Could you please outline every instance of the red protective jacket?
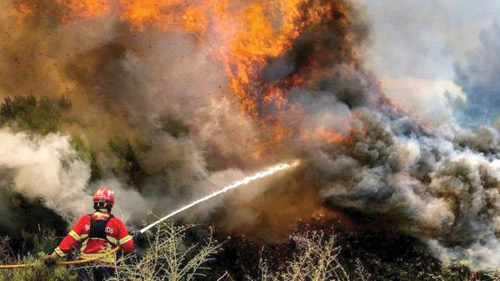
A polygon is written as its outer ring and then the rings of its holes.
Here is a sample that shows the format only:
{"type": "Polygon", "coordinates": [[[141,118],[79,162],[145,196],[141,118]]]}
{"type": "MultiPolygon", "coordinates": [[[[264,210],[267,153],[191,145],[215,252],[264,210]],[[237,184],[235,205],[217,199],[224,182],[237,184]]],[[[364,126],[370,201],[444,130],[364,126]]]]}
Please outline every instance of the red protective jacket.
{"type": "Polygon", "coordinates": [[[103,257],[98,262],[105,263],[114,263],[116,260],[116,255],[107,255],[105,254],[114,248],[120,246],[126,253],[134,251],[134,242],[132,238],[128,233],[122,221],[115,217],[110,217],[110,214],[105,212],[96,212],[90,215],[85,215],[80,218],[74,227],[69,233],[61,242],[55,251],[61,257],[66,255],[72,249],[81,244],[81,258],[84,259],[99,257],[103,257]],[[95,220],[105,221],[108,220],[105,230],[106,239],[100,238],[89,238],[91,222],[91,216],[95,220]]]}

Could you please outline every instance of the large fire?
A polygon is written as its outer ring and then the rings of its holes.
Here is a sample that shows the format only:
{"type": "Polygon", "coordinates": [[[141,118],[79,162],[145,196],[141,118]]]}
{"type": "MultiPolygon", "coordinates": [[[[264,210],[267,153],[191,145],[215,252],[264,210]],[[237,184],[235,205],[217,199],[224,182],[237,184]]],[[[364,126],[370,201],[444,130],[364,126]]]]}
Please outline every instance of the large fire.
{"type": "MultiPolygon", "coordinates": [[[[355,68],[357,64],[357,58],[353,46],[353,36],[350,29],[350,16],[349,4],[339,1],[297,0],[275,0],[245,1],[213,0],[188,1],[172,0],[65,0],[48,1],[22,0],[17,2],[12,11],[20,23],[41,13],[48,15],[64,23],[91,19],[112,15],[139,32],[152,29],[163,32],[177,31],[182,30],[199,40],[200,45],[207,50],[220,62],[228,77],[228,86],[240,105],[242,111],[272,128],[270,136],[266,137],[267,144],[271,138],[276,145],[290,137],[304,132],[294,132],[284,126],[279,116],[285,114],[302,114],[302,109],[296,105],[289,103],[288,93],[294,87],[313,82],[315,77],[324,75],[330,65],[343,63],[355,68]],[[341,52],[329,52],[327,42],[317,42],[310,45],[305,57],[301,58],[294,57],[288,53],[301,42],[300,38],[303,31],[309,31],[309,36],[314,36],[314,29],[321,29],[326,25],[343,38],[342,43],[333,47],[339,48],[341,52]],[[299,61],[297,69],[292,69],[282,76],[269,78],[263,73],[273,60],[288,57],[299,61]]],[[[319,129],[317,136],[338,143],[344,142],[340,133],[319,129]]],[[[302,41],[311,41],[313,38],[303,38],[302,41]]]]}
{"type": "MultiPolygon", "coordinates": [[[[332,210],[353,214],[360,214],[396,223],[395,228],[434,241],[449,253],[483,261],[485,255],[499,248],[499,212],[498,133],[497,128],[487,128],[474,132],[447,121],[436,130],[399,108],[397,101],[384,97],[376,77],[363,66],[363,55],[370,30],[361,5],[354,0],[0,0],[0,29],[3,40],[0,55],[0,96],[33,94],[46,107],[43,97],[53,98],[68,97],[72,107],[54,121],[53,131],[82,137],[96,154],[94,171],[102,165],[102,179],[119,179],[153,204],[155,209],[165,213],[166,201],[188,199],[213,180],[226,184],[242,171],[254,170],[290,159],[302,159],[306,164],[278,181],[269,180],[253,190],[246,189],[224,205],[238,204],[238,208],[209,215],[223,230],[250,233],[272,230],[282,234],[299,220],[312,217],[341,217],[332,210]]],[[[83,186],[88,180],[81,175],[75,178],[83,186]]],[[[43,110],[32,117],[38,123],[43,110]]],[[[65,204],[56,204],[61,213],[65,204]]],[[[9,121],[17,124],[17,114],[9,121]]],[[[60,185],[51,182],[46,188],[60,185]]]]}
{"type": "MultiPolygon", "coordinates": [[[[249,159],[259,164],[262,160],[271,162],[280,158],[290,142],[300,138],[336,147],[350,144],[361,129],[351,127],[347,118],[339,116],[339,127],[317,126],[312,127],[294,126],[294,120],[304,119],[308,110],[307,106],[293,101],[294,88],[306,88],[322,91],[324,78],[330,75],[332,66],[343,66],[347,72],[358,69],[358,60],[355,50],[356,41],[351,2],[335,0],[257,0],[239,1],[217,0],[45,0],[18,0],[11,11],[19,24],[35,20],[41,14],[64,25],[79,24],[107,17],[113,19],[132,32],[142,33],[153,32],[162,34],[181,33],[190,37],[219,64],[227,79],[226,90],[239,105],[241,114],[251,119],[259,129],[259,136],[252,145],[254,152],[249,159]],[[283,64],[293,65],[288,70],[283,64]]],[[[303,218],[304,214],[325,213],[318,196],[304,196],[305,193],[316,193],[304,182],[299,188],[304,190],[296,196],[301,200],[303,207],[299,210],[285,198],[281,198],[282,205],[278,214],[269,215],[264,206],[258,207],[274,226],[285,224],[287,228],[295,220],[303,218]]]]}

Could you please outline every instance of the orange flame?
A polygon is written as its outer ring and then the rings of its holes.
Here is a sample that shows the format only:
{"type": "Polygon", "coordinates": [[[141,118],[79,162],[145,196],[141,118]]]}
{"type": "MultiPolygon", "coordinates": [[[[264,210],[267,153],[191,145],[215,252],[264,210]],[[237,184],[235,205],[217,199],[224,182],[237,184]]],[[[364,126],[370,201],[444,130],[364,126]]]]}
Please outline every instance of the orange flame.
{"type": "MultiPolygon", "coordinates": [[[[294,132],[287,128],[279,117],[288,113],[301,114],[302,110],[295,105],[289,103],[287,94],[291,88],[302,85],[312,77],[320,77],[329,67],[320,58],[330,61],[336,59],[330,50],[320,46],[313,46],[315,55],[306,62],[304,67],[276,81],[261,81],[261,73],[268,65],[269,60],[282,56],[292,50],[294,43],[305,30],[309,30],[331,21],[340,26],[349,26],[349,9],[343,1],[298,0],[259,0],[247,1],[209,0],[42,0],[18,0],[13,10],[14,14],[20,22],[41,13],[57,19],[64,23],[76,20],[95,18],[116,14],[118,20],[129,23],[132,29],[142,32],[152,29],[168,32],[172,30],[181,30],[197,38],[202,46],[220,62],[228,77],[228,86],[239,103],[241,110],[272,129],[272,136],[268,137],[276,144],[293,136],[294,132]],[[276,116],[262,118],[263,107],[270,107],[277,112],[276,116]]],[[[345,37],[344,45],[336,46],[342,50],[346,61],[353,67],[357,62],[352,48],[353,36],[348,31],[340,35],[345,37]]],[[[316,135],[330,140],[334,144],[342,144],[344,139],[342,135],[319,129],[316,135]]]]}
{"type": "MultiPolygon", "coordinates": [[[[258,144],[252,156],[255,160],[270,159],[274,152],[286,147],[286,142],[298,136],[316,140],[320,139],[321,143],[333,146],[346,145],[353,142],[353,135],[363,133],[362,129],[342,128],[338,132],[333,129],[324,127],[301,129],[294,128],[284,116],[300,119],[307,111],[298,104],[290,101],[291,88],[304,86],[313,89],[321,89],[317,77],[327,76],[332,65],[343,64],[356,68],[357,60],[352,47],[355,40],[349,29],[350,10],[345,1],[335,0],[255,0],[241,1],[219,0],[14,0],[13,14],[21,25],[40,14],[65,24],[77,21],[96,19],[107,16],[112,17],[135,32],[145,32],[152,30],[159,32],[183,32],[196,39],[200,46],[218,62],[227,75],[229,88],[243,113],[252,117],[256,124],[263,127],[261,139],[253,140],[258,144]],[[263,73],[272,61],[280,58],[293,57],[293,51],[302,40],[308,42],[309,53],[290,73],[277,78],[263,79],[263,73]],[[314,37],[338,31],[335,36],[343,39],[329,47],[330,41],[317,43],[314,37]],[[272,114],[266,114],[267,109],[271,109],[272,114]]],[[[323,203],[310,186],[304,186],[295,196],[281,195],[270,202],[252,202],[249,207],[261,210],[263,220],[278,228],[288,228],[298,220],[312,216],[321,220],[336,215],[327,209],[317,208],[323,203]]]]}
{"type": "Polygon", "coordinates": [[[348,137],[346,137],[339,133],[331,131],[328,130],[323,128],[319,128],[316,132],[316,136],[327,141],[328,143],[333,144],[339,145],[344,143],[344,142],[348,141],[348,137]]]}

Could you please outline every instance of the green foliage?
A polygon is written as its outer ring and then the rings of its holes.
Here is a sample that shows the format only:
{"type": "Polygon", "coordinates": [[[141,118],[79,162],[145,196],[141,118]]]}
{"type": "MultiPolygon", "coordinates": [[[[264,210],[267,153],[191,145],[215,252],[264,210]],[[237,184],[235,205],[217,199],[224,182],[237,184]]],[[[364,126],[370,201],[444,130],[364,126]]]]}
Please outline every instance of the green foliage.
{"type": "Polygon", "coordinates": [[[77,276],[74,272],[70,272],[67,267],[61,266],[57,266],[52,268],[48,268],[44,265],[43,260],[46,254],[40,253],[37,255],[31,254],[17,262],[22,263],[29,264],[30,266],[20,269],[0,270],[0,281],[36,281],[40,280],[57,281],[67,281],[77,280],[77,276]]]}
{"type": "Polygon", "coordinates": [[[52,100],[46,97],[44,97],[38,100],[33,96],[16,96],[14,99],[7,97],[0,106],[0,125],[5,125],[11,123],[15,123],[20,128],[24,130],[32,130],[38,133],[45,134],[57,131],[57,130],[61,123],[62,113],[69,110],[71,106],[71,102],[64,98],[57,100],[52,100]]]}
{"type": "Polygon", "coordinates": [[[136,155],[136,152],[128,140],[126,141],[110,140],[108,144],[113,154],[117,159],[116,167],[113,171],[118,174],[123,173],[129,176],[130,183],[140,187],[140,183],[145,173],[140,164],[136,155]]]}
{"type": "MultiPolygon", "coordinates": [[[[209,269],[205,266],[217,252],[221,250],[221,245],[215,241],[211,232],[203,243],[195,244],[186,243],[186,235],[189,230],[193,229],[194,225],[175,226],[170,222],[165,222],[155,228],[154,235],[147,237],[148,248],[140,260],[130,259],[134,256],[126,256],[119,260],[117,266],[117,277],[110,280],[134,280],[149,281],[158,280],[181,281],[197,280],[207,277],[206,273],[209,269]]],[[[0,281],[17,281],[52,280],[56,281],[63,280],[76,280],[76,275],[73,269],[65,266],[55,266],[48,269],[43,262],[47,253],[54,249],[54,233],[49,231],[42,231],[34,238],[29,238],[34,240],[34,252],[38,252],[38,254],[29,253],[26,257],[14,261],[17,263],[30,264],[30,266],[22,269],[0,270],[0,281]]]]}
{"type": "Polygon", "coordinates": [[[53,231],[41,230],[40,233],[32,235],[26,233],[22,234],[26,241],[32,241],[33,251],[20,259],[4,259],[9,261],[9,265],[13,262],[20,264],[26,264],[30,265],[24,268],[4,270],[0,270],[0,281],[25,281],[48,280],[50,281],[77,280],[76,274],[68,269],[67,267],[59,266],[51,268],[47,268],[44,263],[46,253],[50,253],[54,247],[54,242],[53,238],[55,234],[53,231]]]}
{"type": "Polygon", "coordinates": [[[48,253],[53,251],[52,250],[57,246],[54,240],[55,235],[56,237],[55,231],[42,228],[36,233],[30,233],[24,232],[22,233],[23,241],[27,243],[31,244],[29,248],[34,252],[48,253]]]}
{"type": "Polygon", "coordinates": [[[91,168],[91,176],[90,181],[94,181],[102,178],[102,174],[103,172],[101,167],[98,162],[95,154],[90,147],[85,144],[85,143],[80,137],[73,135],[70,141],[73,148],[81,159],[89,163],[91,168]]]}
{"type": "MultiPolygon", "coordinates": [[[[7,189],[0,188],[0,197],[3,198],[2,203],[2,207],[8,209],[7,218],[3,220],[0,220],[0,227],[5,233],[17,238],[23,235],[23,241],[26,242],[32,243],[33,240],[28,233],[38,233],[40,230],[40,225],[47,229],[53,229],[61,233],[66,229],[67,224],[63,219],[63,218],[47,207],[41,199],[26,198],[26,197],[19,193],[12,192],[7,189]]],[[[11,181],[4,174],[1,180],[11,181]]],[[[29,250],[33,246],[27,245],[26,249],[29,250]]],[[[18,239],[13,239],[16,244],[19,244],[18,239]]]]}

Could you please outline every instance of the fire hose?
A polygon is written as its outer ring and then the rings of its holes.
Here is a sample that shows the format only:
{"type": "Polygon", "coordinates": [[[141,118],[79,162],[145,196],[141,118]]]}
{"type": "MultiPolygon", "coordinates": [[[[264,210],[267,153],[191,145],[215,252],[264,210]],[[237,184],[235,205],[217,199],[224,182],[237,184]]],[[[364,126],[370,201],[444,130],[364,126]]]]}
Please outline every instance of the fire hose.
{"type": "Polygon", "coordinates": [[[174,211],[160,219],[139,230],[140,233],[142,234],[146,232],[155,226],[172,217],[179,213],[180,213],[197,205],[215,197],[224,193],[228,191],[249,183],[258,179],[266,177],[274,174],[280,171],[296,167],[301,164],[301,160],[296,160],[289,163],[284,163],[275,165],[264,170],[256,173],[241,180],[233,183],[223,188],[204,197],[190,203],[174,211]]]}
{"type": "MultiPolygon", "coordinates": [[[[294,162],[288,163],[279,164],[271,167],[263,171],[257,173],[251,176],[245,178],[221,189],[202,198],[192,202],[174,211],[160,219],[139,230],[139,233],[143,234],[155,226],[166,220],[171,217],[188,209],[192,207],[208,200],[226,192],[230,190],[246,184],[255,180],[269,176],[277,172],[298,166],[302,162],[299,160],[295,160],[294,162]]],[[[65,266],[76,265],[100,260],[110,254],[116,253],[121,247],[116,247],[102,256],[94,258],[70,261],[60,261],[55,263],[58,265],[67,265],[65,266]]],[[[12,265],[0,265],[0,269],[10,269],[23,268],[36,265],[34,264],[14,264],[12,265]]]]}
{"type": "MultiPolygon", "coordinates": [[[[107,252],[102,254],[102,256],[86,259],[67,261],[58,261],[57,260],[56,265],[62,265],[67,266],[78,265],[87,263],[101,260],[102,259],[119,251],[120,247],[118,246],[107,252]]],[[[8,265],[0,265],[0,269],[13,269],[24,268],[38,265],[36,264],[12,264],[8,265]]]]}

